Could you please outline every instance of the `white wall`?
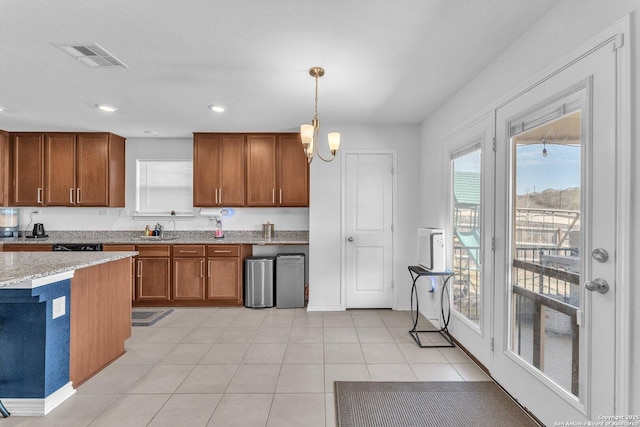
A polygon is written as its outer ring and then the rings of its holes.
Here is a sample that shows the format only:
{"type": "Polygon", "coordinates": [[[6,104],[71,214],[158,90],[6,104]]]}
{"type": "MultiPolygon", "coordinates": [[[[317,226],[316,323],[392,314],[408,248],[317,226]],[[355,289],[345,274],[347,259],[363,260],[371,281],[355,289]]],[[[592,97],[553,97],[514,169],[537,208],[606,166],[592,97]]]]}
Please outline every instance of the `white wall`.
{"type": "MultiPolygon", "coordinates": [[[[334,126],[323,124],[323,129],[334,129],[341,132],[341,149],[356,150],[386,149],[396,150],[397,171],[396,225],[397,258],[395,268],[398,307],[409,307],[411,280],[406,266],[416,263],[416,229],[419,222],[419,208],[420,192],[417,184],[419,175],[418,151],[419,129],[418,125],[394,126],[373,125],[369,126],[334,126]]],[[[341,232],[341,159],[338,158],[331,163],[326,163],[314,158],[311,167],[311,195],[309,225],[310,258],[309,273],[310,295],[309,310],[341,310],[341,262],[343,243],[341,232]]],[[[325,144],[319,148],[326,156],[328,150],[325,144]]],[[[321,145],[325,143],[321,138],[321,145]]]]}
{"type": "MultiPolygon", "coordinates": [[[[133,214],[135,209],[136,159],[193,159],[193,143],[191,138],[172,139],[168,138],[133,138],[126,141],[126,193],[125,208],[103,208],[21,207],[20,229],[24,230],[30,221],[30,213],[36,210],[40,213],[33,215],[33,222],[43,222],[46,230],[142,230],[148,222],[152,225],[158,222],[167,225],[168,220],[133,220],[133,214]]],[[[308,230],[309,208],[237,208],[234,216],[223,219],[223,228],[227,230],[261,230],[261,224],[268,222],[275,223],[275,230],[308,230]]],[[[209,218],[198,214],[199,209],[194,209],[195,218],[176,221],[176,230],[213,230],[215,225],[209,218]]],[[[168,229],[174,228],[172,223],[168,229]]]]}
{"type": "MultiPolygon", "coordinates": [[[[640,0],[565,0],[546,15],[471,82],[441,107],[424,122],[421,129],[421,170],[420,181],[422,189],[430,189],[434,195],[440,191],[442,173],[439,163],[441,149],[440,142],[444,136],[479,114],[496,106],[496,102],[517,89],[524,89],[523,85],[535,77],[540,77],[542,72],[603,30],[628,14],[632,14],[632,39],[624,41],[631,47],[632,67],[631,71],[632,81],[632,164],[640,164],[640,151],[636,142],[638,131],[636,123],[640,106],[638,69],[640,71],[640,37],[637,31],[637,14],[640,9],[640,0]]],[[[631,327],[632,333],[630,414],[640,414],[640,327],[631,327]]],[[[640,255],[640,185],[634,185],[630,213],[632,238],[630,260],[638,260],[640,255]]],[[[632,304],[631,325],[640,325],[640,286],[640,274],[634,269],[631,280],[632,304]]],[[[432,197],[422,190],[421,210],[423,218],[432,222],[440,219],[441,211],[438,206],[431,204],[432,197]]],[[[640,182],[638,169],[634,168],[629,178],[632,183],[640,182]]],[[[613,349],[599,349],[603,351],[613,351],[613,349]]]]}

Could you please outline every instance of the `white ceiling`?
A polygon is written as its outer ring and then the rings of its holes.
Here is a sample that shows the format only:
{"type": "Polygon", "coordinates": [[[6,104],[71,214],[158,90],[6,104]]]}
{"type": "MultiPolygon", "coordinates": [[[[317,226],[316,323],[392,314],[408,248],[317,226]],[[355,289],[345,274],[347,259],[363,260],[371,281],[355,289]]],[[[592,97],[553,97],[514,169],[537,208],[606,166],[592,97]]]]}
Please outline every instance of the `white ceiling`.
{"type": "Polygon", "coordinates": [[[560,0],[124,0],[1,0],[0,7],[0,105],[6,110],[0,114],[0,129],[12,131],[28,130],[111,131],[126,137],[146,137],[145,131],[158,132],[157,137],[185,137],[196,131],[293,131],[313,117],[314,83],[307,70],[316,65],[326,68],[326,75],[319,81],[319,118],[338,130],[340,124],[396,124],[419,123],[477,74],[560,0]],[[128,68],[90,69],[52,45],[66,43],[97,43],[126,64],[128,68]],[[113,104],[120,110],[107,115],[94,108],[97,103],[113,104]],[[214,114],[206,107],[214,102],[229,107],[225,114],[214,114]]]}

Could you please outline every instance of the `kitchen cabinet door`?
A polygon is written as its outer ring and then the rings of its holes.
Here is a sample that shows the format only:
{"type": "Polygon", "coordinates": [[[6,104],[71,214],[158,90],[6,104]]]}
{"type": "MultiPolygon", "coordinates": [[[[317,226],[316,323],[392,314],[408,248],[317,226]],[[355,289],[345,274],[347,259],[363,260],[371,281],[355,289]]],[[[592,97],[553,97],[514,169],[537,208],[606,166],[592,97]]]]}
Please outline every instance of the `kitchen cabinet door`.
{"type": "Polygon", "coordinates": [[[278,142],[278,201],[278,206],[303,207],[309,207],[309,165],[301,143],[299,134],[288,134],[286,135],[279,135],[278,142]]]}
{"type": "Polygon", "coordinates": [[[44,135],[44,204],[48,206],[74,206],[76,198],[76,170],[75,166],[76,152],[75,134],[63,133],[48,133],[44,135]]]}
{"type": "Polygon", "coordinates": [[[218,176],[219,172],[217,167],[219,155],[219,139],[218,135],[208,134],[194,134],[193,161],[193,202],[194,206],[203,207],[210,207],[217,206],[218,184],[218,176]]]}
{"type": "Polygon", "coordinates": [[[9,134],[4,131],[0,131],[0,206],[10,206],[11,202],[10,201],[11,175],[10,147],[9,134]]]}
{"type": "Polygon", "coordinates": [[[214,257],[208,259],[207,296],[208,299],[213,300],[221,304],[238,305],[242,305],[242,282],[240,274],[240,262],[239,258],[214,257]]]}
{"type": "Polygon", "coordinates": [[[277,152],[277,142],[276,135],[249,135],[247,139],[247,205],[253,207],[264,207],[277,206],[276,196],[277,180],[276,170],[277,152]]]}
{"type": "Polygon", "coordinates": [[[170,258],[166,257],[150,258],[146,258],[138,257],[136,289],[137,293],[136,298],[137,301],[166,301],[170,300],[170,281],[171,277],[170,270],[170,258]]]}
{"type": "Polygon", "coordinates": [[[245,206],[245,135],[231,134],[196,134],[194,136],[194,173],[193,200],[194,206],[205,207],[214,207],[218,206],[239,207],[245,206]]]}
{"type": "Polygon", "coordinates": [[[220,139],[219,160],[219,205],[230,207],[245,207],[245,139],[244,135],[221,135],[220,139]]]}
{"type": "Polygon", "coordinates": [[[39,133],[20,133],[18,134],[11,134],[11,145],[13,153],[13,206],[39,206],[43,205],[43,159],[44,149],[43,134],[39,133]]]}
{"type": "Polygon", "coordinates": [[[77,185],[76,194],[76,202],[77,206],[109,206],[109,134],[98,133],[98,134],[77,134],[76,181],[77,185]]]}
{"type": "Polygon", "coordinates": [[[173,258],[173,279],[172,300],[176,301],[189,300],[199,300],[201,301],[205,299],[205,257],[194,257],[190,258],[173,258]]]}

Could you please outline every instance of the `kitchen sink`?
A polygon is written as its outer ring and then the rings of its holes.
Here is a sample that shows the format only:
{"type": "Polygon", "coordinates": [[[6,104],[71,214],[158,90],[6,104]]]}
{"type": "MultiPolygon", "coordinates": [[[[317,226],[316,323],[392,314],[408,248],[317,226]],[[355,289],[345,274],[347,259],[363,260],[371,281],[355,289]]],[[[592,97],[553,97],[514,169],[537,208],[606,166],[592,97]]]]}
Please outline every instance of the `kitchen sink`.
{"type": "Polygon", "coordinates": [[[134,240],[149,241],[159,241],[174,240],[178,238],[178,236],[138,236],[140,237],[135,237],[134,240]]]}

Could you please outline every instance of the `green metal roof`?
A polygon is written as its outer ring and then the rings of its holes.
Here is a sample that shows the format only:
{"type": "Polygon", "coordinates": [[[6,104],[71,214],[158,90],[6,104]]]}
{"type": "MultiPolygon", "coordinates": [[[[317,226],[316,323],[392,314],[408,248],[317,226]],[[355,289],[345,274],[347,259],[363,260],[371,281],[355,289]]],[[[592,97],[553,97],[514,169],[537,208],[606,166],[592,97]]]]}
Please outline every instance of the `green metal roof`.
{"type": "Polygon", "coordinates": [[[463,205],[480,205],[480,172],[454,172],[454,190],[455,202],[458,206],[463,205]]]}

